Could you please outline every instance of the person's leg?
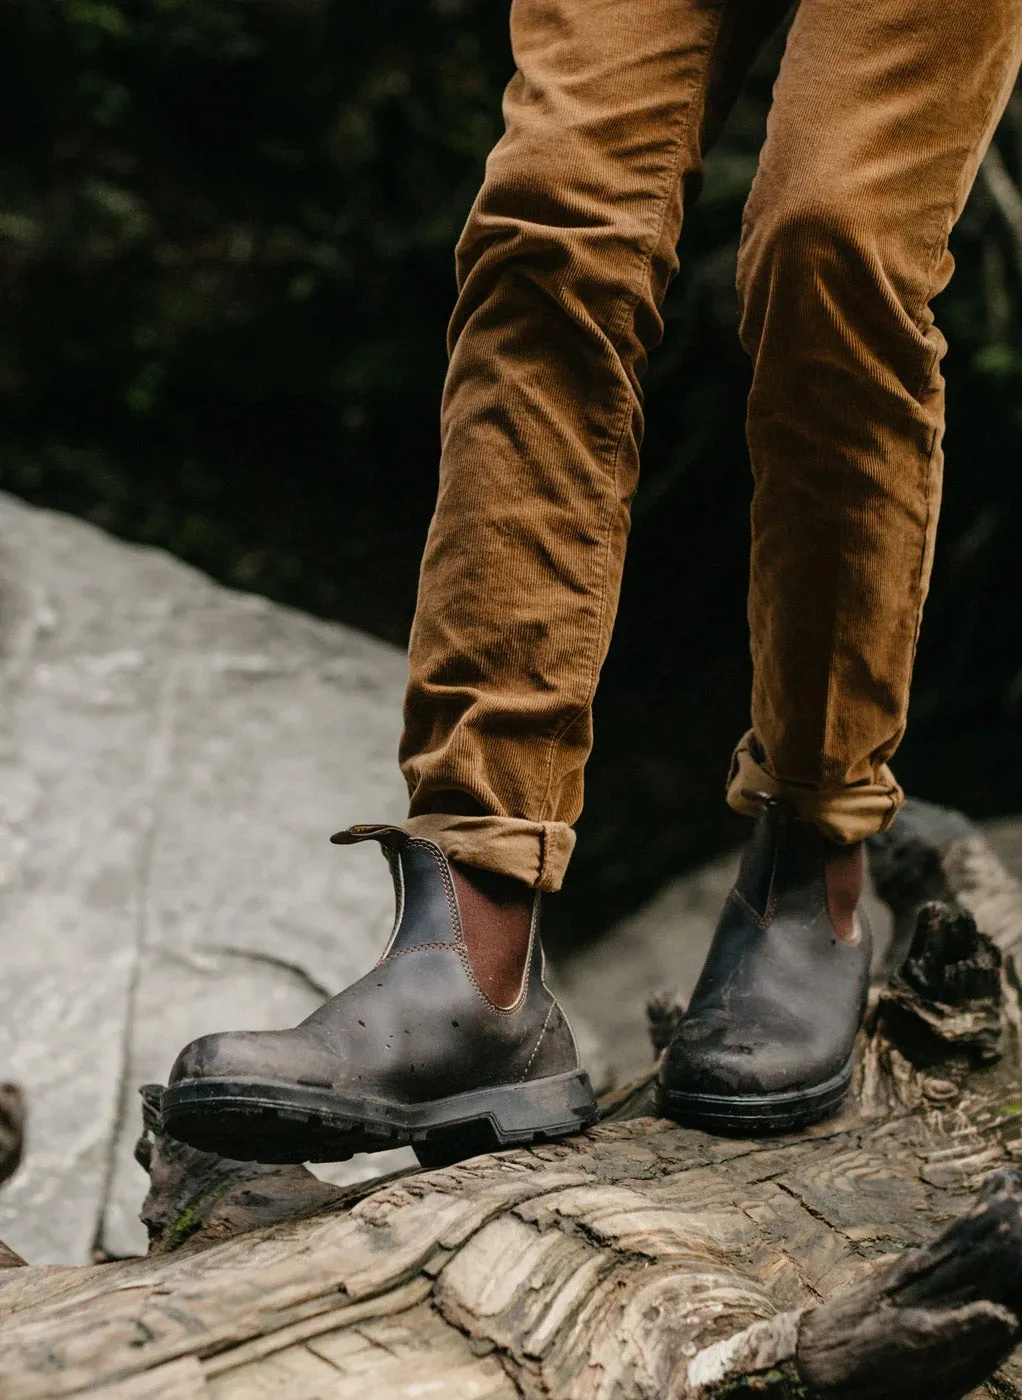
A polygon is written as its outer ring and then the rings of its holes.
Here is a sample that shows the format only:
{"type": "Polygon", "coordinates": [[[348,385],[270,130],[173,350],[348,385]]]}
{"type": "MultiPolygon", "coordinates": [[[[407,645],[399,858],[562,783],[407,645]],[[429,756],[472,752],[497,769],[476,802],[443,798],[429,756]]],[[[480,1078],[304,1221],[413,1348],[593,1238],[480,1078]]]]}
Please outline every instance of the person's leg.
{"type": "Polygon", "coordinates": [[[954,0],[935,8],[919,0],[870,0],[850,6],[835,0],[804,0],[793,27],[757,178],[748,205],[739,269],[743,341],[755,367],[747,428],[755,480],[750,618],[754,673],[751,734],[739,747],[729,795],[733,806],[748,811],[743,788],[782,794],[836,842],[857,841],[889,823],[901,798],[887,766],[904,732],[911,671],[932,558],[941,487],[944,392],[940,363],[946,347],[929,307],[954,270],[947,243],[1019,70],[1022,53],[1022,0],[954,0]]]}
{"type": "Polygon", "coordinates": [[[378,968],[290,1032],[206,1036],[181,1052],[164,1099],[165,1126],[186,1141],[233,1156],[283,1160],[337,1157],[411,1141],[453,1152],[562,1134],[591,1120],[596,1108],[569,1027],[542,980],[538,892],[558,888],[570,852],[591,735],[590,706],[617,602],[642,421],[639,378],[648,351],[661,337],[659,306],[674,269],[684,192],[698,177],[703,126],[714,126],[777,0],[513,0],[512,34],[518,70],[505,97],[506,134],[493,154],[458,252],[459,298],[452,323],[438,507],[427,544],[413,638],[402,762],[411,790],[411,818],[398,828],[355,827],[336,841],[380,840],[391,858],[399,909],[395,934],[378,968]]]}
{"type": "Polygon", "coordinates": [[[549,891],[559,887],[571,851],[591,739],[591,704],[616,612],[643,423],[640,375],[663,329],[658,308],[674,271],[684,197],[700,177],[704,125],[716,126],[781,5],[771,0],[518,0],[510,13],[518,72],[505,96],[506,134],[493,153],[458,249],[459,300],[450,327],[450,368],[445,389],[439,498],[425,553],[413,632],[401,757],[411,796],[408,830],[437,840],[449,856],[549,891]]]}
{"type": "Polygon", "coordinates": [[[661,1104],[673,1116],[726,1126],[781,1126],[817,1117],[838,1105],[850,1078],[850,1056],[866,989],[868,939],[849,943],[849,913],[861,882],[862,840],[892,820],[902,795],[887,765],[904,731],[911,671],[931,563],[940,492],[944,345],[929,306],[952,274],[948,238],[1018,72],[1022,51],[1022,0],[952,0],[936,8],[919,0],[802,0],[785,53],[758,174],[748,203],[739,266],[743,342],[754,363],[747,432],[755,480],[749,615],[754,669],[751,730],[736,751],[728,790],[732,806],[751,815],[767,806],[704,972],[661,1073],[661,1104]]]}

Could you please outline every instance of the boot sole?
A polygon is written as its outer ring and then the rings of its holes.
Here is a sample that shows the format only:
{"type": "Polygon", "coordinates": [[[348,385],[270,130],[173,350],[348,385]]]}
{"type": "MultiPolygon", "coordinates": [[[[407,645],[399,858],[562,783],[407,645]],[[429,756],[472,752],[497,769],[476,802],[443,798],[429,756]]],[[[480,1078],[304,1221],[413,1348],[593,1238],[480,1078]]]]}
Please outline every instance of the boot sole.
{"type": "Polygon", "coordinates": [[[755,1136],[804,1128],[836,1113],[842,1106],[851,1086],[853,1063],[851,1059],[840,1073],[822,1084],[808,1089],[761,1095],[712,1095],[685,1092],[657,1084],[655,1100],[658,1113],[686,1127],[693,1127],[724,1135],[755,1136]]]}
{"type": "Polygon", "coordinates": [[[369,1098],[354,1097],[302,1085],[238,1079],[183,1080],[164,1091],[161,1107],[162,1128],[170,1135],[194,1147],[236,1160],[284,1163],[343,1161],[358,1153],[370,1153],[411,1145],[425,1164],[433,1165],[503,1148],[556,1139],[580,1131],[595,1122],[599,1112],[587,1074],[579,1070],[530,1082],[475,1090],[419,1104],[396,1104],[369,1098]]]}

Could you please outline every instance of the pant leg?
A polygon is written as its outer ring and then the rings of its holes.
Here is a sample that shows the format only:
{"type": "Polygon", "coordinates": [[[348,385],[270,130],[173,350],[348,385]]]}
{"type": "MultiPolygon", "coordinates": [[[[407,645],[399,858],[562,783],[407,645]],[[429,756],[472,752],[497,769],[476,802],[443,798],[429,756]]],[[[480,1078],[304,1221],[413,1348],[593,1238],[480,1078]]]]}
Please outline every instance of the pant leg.
{"type": "Polygon", "coordinates": [[[944,387],[939,365],[946,348],[929,305],[953,273],[948,242],[1022,60],[1022,0],[855,0],[802,0],[783,59],[759,170],[747,207],[739,265],[743,341],[755,367],[747,427],[755,482],[749,615],[754,669],[752,724],[733,761],[728,800],[739,810],[754,810],[743,791],[783,792],[833,839],[854,842],[889,823],[902,797],[887,764],[903,735],[920,618],[929,578],[941,488],[944,387]]]}
{"type": "Polygon", "coordinates": [[[488,160],[485,181],[457,249],[458,298],[449,333],[450,363],[443,403],[439,497],[425,552],[413,632],[401,759],[411,796],[409,829],[438,840],[452,857],[555,890],[570,856],[591,739],[591,703],[615,617],[642,429],[640,378],[648,352],[661,338],[660,302],[674,273],[684,197],[700,174],[702,128],[734,94],[733,69],[751,60],[777,0],[512,0],[511,30],[517,70],[504,99],[506,133],[488,160]]]}

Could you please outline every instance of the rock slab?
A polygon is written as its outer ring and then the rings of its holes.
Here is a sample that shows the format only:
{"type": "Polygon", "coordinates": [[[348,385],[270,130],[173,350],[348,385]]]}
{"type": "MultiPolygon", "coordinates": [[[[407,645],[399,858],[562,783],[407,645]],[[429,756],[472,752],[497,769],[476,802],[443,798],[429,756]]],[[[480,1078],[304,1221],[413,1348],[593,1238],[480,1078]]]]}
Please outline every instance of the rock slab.
{"type": "MultiPolygon", "coordinates": [[[[401,652],[366,636],[221,587],[162,552],[117,543],[87,524],[0,497],[0,1074],[21,1083],[31,1107],[24,1166],[0,1199],[0,1237],[33,1262],[85,1263],[97,1249],[119,1256],[145,1248],[137,1213],[146,1180],[132,1160],[139,1082],[165,1077],[180,1045],[205,1030],[290,1024],[372,965],[385,939],[392,909],[387,870],[374,847],[340,853],[326,837],[354,820],[398,820],[406,808],[395,760],[405,665],[401,652]]],[[[337,1178],[391,1169],[390,1153],[338,1170],[337,1178]]]]}

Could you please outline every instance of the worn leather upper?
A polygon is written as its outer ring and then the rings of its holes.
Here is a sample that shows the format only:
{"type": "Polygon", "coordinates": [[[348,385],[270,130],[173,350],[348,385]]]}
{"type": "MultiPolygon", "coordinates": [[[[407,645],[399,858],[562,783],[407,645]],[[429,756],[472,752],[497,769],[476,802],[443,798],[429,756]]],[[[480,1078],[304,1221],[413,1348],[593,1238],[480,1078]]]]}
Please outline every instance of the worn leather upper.
{"type": "Polygon", "coordinates": [[[510,1008],[494,1006],[475,981],[463,939],[457,900],[447,861],[437,845],[388,827],[365,827],[347,839],[378,839],[389,857],[398,908],[392,937],[377,967],[289,1031],[212,1033],[184,1048],[172,1069],[170,1084],[201,1078],[302,1084],[399,1103],[419,1103],[473,1089],[535,1079],[578,1069],[578,1054],[570,1026],[543,979],[544,962],[538,926],[538,896],[522,993],[510,1008]]]}
{"type": "Polygon", "coordinates": [[[817,1086],[840,1074],[846,1065],[866,1006],[872,940],[863,912],[855,914],[857,940],[853,945],[839,939],[829,917],[824,864],[828,846],[815,827],[771,804],[758,818],[752,839],[744,853],[738,878],[722,911],[704,968],[662,1063],[659,1079],[666,1088],[710,1095],[769,1094],[817,1086]]]}

